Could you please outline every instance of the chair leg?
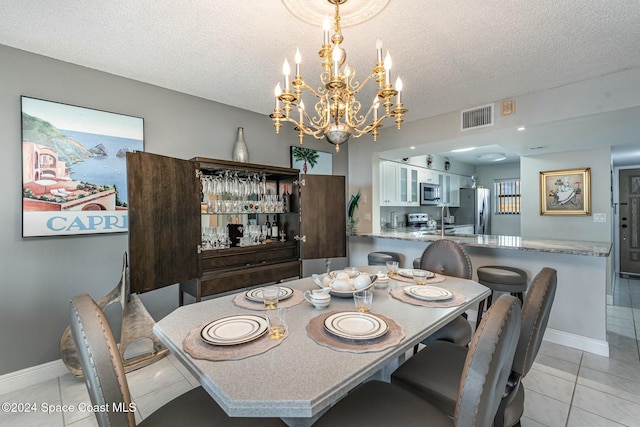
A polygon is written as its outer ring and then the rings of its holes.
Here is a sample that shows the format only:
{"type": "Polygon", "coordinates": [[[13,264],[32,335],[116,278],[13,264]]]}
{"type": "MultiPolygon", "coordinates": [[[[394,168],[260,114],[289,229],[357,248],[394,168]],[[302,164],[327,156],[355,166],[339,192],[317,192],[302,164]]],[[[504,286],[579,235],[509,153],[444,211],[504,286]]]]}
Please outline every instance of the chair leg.
{"type": "Polygon", "coordinates": [[[477,315],[476,326],[476,331],[481,321],[483,314],[483,312],[485,301],[484,299],[479,302],[479,306],[477,315]]]}
{"type": "Polygon", "coordinates": [[[516,293],[517,298],[520,300],[522,306],[524,304],[523,293],[521,292],[517,292],[519,293],[516,293]]]}

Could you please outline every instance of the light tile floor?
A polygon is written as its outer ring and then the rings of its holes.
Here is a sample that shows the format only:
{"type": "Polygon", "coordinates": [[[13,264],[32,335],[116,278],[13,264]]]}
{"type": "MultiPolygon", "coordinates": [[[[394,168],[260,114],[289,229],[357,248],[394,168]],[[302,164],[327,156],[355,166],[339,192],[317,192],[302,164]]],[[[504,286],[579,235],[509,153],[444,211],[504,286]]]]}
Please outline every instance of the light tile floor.
{"type": "MultiPolygon", "coordinates": [[[[640,280],[621,278],[615,282],[613,304],[608,307],[608,338],[610,345],[610,359],[555,344],[544,342],[533,367],[523,382],[526,390],[525,414],[521,422],[523,427],[555,426],[582,427],[640,426],[640,340],[640,280]]],[[[0,426],[35,426],[57,427],[68,426],[79,427],[98,426],[95,417],[87,408],[90,402],[84,383],[67,374],[61,377],[5,395],[0,395],[0,402],[34,402],[37,406],[35,411],[18,415],[0,412],[0,426]],[[75,412],[61,412],[60,405],[69,405],[75,412]],[[52,408],[48,414],[45,408],[52,408]]],[[[152,365],[128,374],[129,386],[138,410],[135,417],[139,421],[170,400],[196,386],[197,382],[172,355],[152,365]]]]}

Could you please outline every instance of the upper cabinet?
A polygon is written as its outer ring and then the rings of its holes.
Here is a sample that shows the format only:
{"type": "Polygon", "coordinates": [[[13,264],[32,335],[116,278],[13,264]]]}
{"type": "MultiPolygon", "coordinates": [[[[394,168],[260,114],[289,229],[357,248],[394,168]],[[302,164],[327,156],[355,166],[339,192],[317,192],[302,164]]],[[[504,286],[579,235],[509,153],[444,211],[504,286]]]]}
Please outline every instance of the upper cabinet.
{"type": "Polygon", "coordinates": [[[419,185],[421,181],[420,168],[388,161],[383,161],[380,165],[380,187],[381,191],[380,198],[380,206],[419,206],[419,185]]]}
{"type": "Polygon", "coordinates": [[[381,176],[380,177],[380,190],[381,188],[380,203],[381,206],[395,206],[399,203],[398,192],[399,186],[398,182],[399,172],[399,164],[392,162],[381,162],[380,167],[381,176]]]}
{"type": "Polygon", "coordinates": [[[432,183],[441,185],[442,202],[452,207],[458,207],[460,203],[460,187],[464,187],[466,182],[469,178],[458,175],[390,161],[381,161],[380,166],[380,206],[420,206],[419,188],[421,183],[432,183]]]}

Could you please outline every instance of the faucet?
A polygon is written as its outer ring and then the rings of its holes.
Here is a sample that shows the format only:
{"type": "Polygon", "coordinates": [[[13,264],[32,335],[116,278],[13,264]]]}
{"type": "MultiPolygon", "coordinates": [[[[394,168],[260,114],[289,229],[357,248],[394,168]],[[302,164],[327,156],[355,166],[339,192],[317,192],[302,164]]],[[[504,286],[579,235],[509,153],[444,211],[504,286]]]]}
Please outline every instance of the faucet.
{"type": "Polygon", "coordinates": [[[450,217],[450,212],[448,206],[444,203],[441,207],[441,239],[444,239],[445,233],[444,221],[445,215],[445,209],[446,211],[446,217],[450,217]]]}

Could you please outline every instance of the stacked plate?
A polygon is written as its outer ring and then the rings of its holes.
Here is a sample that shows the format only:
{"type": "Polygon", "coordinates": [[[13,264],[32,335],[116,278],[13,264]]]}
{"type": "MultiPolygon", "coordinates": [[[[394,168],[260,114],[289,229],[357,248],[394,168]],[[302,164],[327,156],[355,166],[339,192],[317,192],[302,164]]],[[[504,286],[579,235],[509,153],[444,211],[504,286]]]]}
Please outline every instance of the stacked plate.
{"type": "Polygon", "coordinates": [[[377,338],[386,334],[389,329],[388,324],[381,318],[372,314],[355,312],[340,312],[327,317],[324,322],[324,326],[327,331],[339,337],[354,340],[367,340],[377,338]]]}
{"type": "MultiPolygon", "coordinates": [[[[413,279],[413,273],[414,269],[398,269],[398,274],[406,278],[413,279]]],[[[431,272],[432,271],[427,271],[427,279],[435,277],[435,273],[431,272]]]]}
{"type": "MultiPolygon", "coordinates": [[[[262,303],[264,302],[263,293],[263,288],[258,288],[247,291],[245,295],[246,299],[255,302],[262,303]]],[[[285,300],[293,295],[293,289],[286,287],[280,286],[279,301],[285,300]]]]}
{"type": "Polygon", "coordinates": [[[411,297],[426,301],[442,301],[450,299],[453,297],[453,293],[449,290],[434,286],[428,285],[424,285],[420,286],[416,285],[417,286],[408,286],[404,287],[404,292],[411,297]]]}
{"type": "Polygon", "coordinates": [[[208,324],[202,329],[201,334],[202,340],[210,344],[225,346],[240,344],[252,341],[262,336],[267,332],[268,326],[266,318],[255,315],[235,315],[218,319],[208,324]]]}

